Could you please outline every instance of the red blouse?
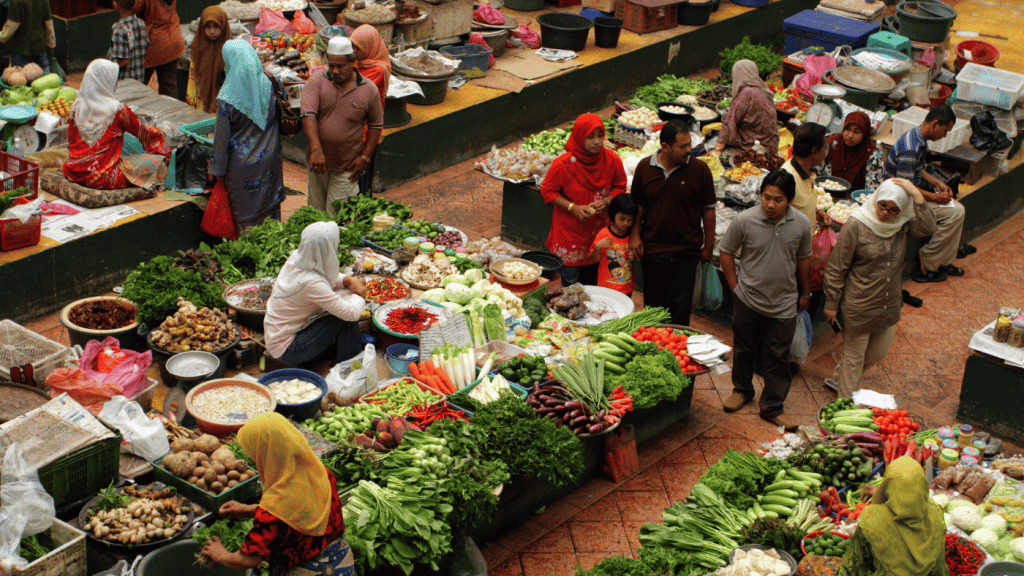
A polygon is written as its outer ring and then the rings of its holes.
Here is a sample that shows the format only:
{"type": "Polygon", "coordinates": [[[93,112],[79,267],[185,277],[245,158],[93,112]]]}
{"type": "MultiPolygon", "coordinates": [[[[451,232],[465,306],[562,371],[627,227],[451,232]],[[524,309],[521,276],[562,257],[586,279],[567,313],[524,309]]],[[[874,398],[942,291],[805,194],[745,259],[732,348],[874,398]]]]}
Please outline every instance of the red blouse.
{"type": "Polygon", "coordinates": [[[331,510],[326,531],[323,536],[313,536],[301,533],[259,506],[256,510],[254,524],[239,552],[250,557],[258,557],[267,561],[272,567],[285,568],[302,565],[316,558],[326,547],[344,534],[344,528],[342,508],[338,495],[334,476],[328,471],[332,497],[330,506],[331,510]]]}
{"type": "MultiPolygon", "coordinates": [[[[589,257],[590,249],[599,231],[610,224],[606,211],[581,222],[573,215],[563,208],[555,206],[553,210],[551,229],[545,245],[551,252],[559,256],[567,266],[581,266],[594,263],[589,257]]],[[[608,199],[626,192],[626,176],[621,160],[615,164],[611,188],[606,191],[596,191],[585,188],[571,176],[567,165],[572,155],[566,153],[556,159],[544,178],[541,188],[541,194],[545,203],[552,203],[559,195],[563,195],[576,204],[587,205],[597,200],[608,199]]]]}
{"type": "Polygon", "coordinates": [[[69,156],[62,168],[63,175],[69,180],[89,188],[101,190],[110,190],[135,186],[125,175],[119,165],[122,156],[123,134],[128,133],[136,137],[148,153],[160,153],[166,143],[163,133],[154,127],[143,124],[128,107],[122,105],[105,133],[90,147],[81,138],[72,115],[69,125],[68,135],[69,143],[69,156]]]}

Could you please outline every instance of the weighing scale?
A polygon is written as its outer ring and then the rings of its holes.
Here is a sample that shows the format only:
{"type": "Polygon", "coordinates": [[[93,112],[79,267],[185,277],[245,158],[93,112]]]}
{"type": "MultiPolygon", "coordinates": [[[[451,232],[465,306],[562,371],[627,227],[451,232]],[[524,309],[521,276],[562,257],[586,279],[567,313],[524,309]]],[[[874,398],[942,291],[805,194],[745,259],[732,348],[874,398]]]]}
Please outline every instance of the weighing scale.
{"type": "Polygon", "coordinates": [[[846,95],[846,89],[840,86],[825,84],[819,84],[811,87],[811,91],[815,94],[815,102],[811,105],[806,113],[806,121],[816,123],[825,127],[829,133],[835,133],[842,130],[842,112],[835,100],[842,98],[846,95]]]}

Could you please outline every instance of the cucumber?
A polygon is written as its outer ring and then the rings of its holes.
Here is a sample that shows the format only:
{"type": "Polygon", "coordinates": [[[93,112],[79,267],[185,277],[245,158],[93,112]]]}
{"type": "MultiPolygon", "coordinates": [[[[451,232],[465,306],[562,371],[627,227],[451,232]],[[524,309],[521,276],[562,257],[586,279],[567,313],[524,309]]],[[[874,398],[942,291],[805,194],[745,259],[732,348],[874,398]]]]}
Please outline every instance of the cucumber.
{"type": "Polygon", "coordinates": [[[764,496],[761,500],[762,507],[767,510],[769,505],[777,505],[787,507],[791,507],[796,506],[797,500],[783,496],[777,496],[773,494],[769,494],[764,496]]]}
{"type": "Polygon", "coordinates": [[[604,365],[604,369],[615,374],[625,374],[626,372],[625,368],[615,363],[606,361],[604,365]]]}
{"type": "Polygon", "coordinates": [[[602,352],[613,355],[624,357],[626,356],[626,352],[623,350],[615,346],[605,343],[603,343],[597,347],[596,351],[602,352]]]}
{"type": "Polygon", "coordinates": [[[789,476],[798,481],[809,484],[812,484],[819,487],[822,483],[820,475],[810,472],[798,471],[794,469],[789,469],[787,472],[789,476]]]}
{"type": "Polygon", "coordinates": [[[775,483],[783,481],[785,479],[787,472],[786,470],[780,470],[777,474],[775,479],[775,483]]]}
{"type": "Polygon", "coordinates": [[[744,512],[745,516],[749,522],[753,523],[757,521],[758,517],[754,511],[752,510],[754,509],[749,509],[744,512]]]}
{"type": "Polygon", "coordinates": [[[640,343],[638,340],[631,335],[625,332],[618,332],[617,336],[627,343],[634,346],[640,343]]]}
{"type": "Polygon", "coordinates": [[[780,482],[776,482],[764,488],[763,492],[767,493],[783,489],[793,489],[794,487],[795,481],[789,480],[785,480],[780,482]]]}
{"type": "Polygon", "coordinates": [[[626,362],[625,358],[606,353],[604,352],[598,351],[593,353],[594,358],[598,359],[602,359],[606,361],[606,363],[610,363],[622,366],[626,362]]]}
{"type": "Polygon", "coordinates": [[[776,513],[780,516],[788,517],[792,515],[792,510],[785,506],[774,504],[765,504],[761,506],[767,515],[770,512],[776,513]]]}
{"type": "Polygon", "coordinates": [[[780,517],[780,515],[778,512],[770,510],[765,510],[764,513],[766,518],[776,519],[780,517]]]}
{"type": "Polygon", "coordinates": [[[609,335],[605,337],[607,341],[618,347],[631,356],[636,354],[636,352],[634,347],[626,341],[619,337],[615,335],[609,335]]]}
{"type": "Polygon", "coordinates": [[[799,493],[793,490],[787,489],[776,489],[778,490],[766,491],[766,496],[778,496],[793,499],[797,499],[801,496],[799,493]]]}
{"type": "Polygon", "coordinates": [[[752,508],[759,519],[760,518],[765,518],[766,516],[765,512],[756,500],[753,504],[752,508]]]}

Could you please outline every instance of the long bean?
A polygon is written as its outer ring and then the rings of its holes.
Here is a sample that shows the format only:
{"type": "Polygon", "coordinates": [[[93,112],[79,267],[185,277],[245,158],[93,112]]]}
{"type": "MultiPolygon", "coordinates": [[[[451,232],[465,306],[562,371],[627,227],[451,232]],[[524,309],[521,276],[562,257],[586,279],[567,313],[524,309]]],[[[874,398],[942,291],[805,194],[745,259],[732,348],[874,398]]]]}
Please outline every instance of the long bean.
{"type": "Polygon", "coordinates": [[[668,322],[672,315],[664,308],[652,307],[629,314],[621,318],[614,319],[588,328],[590,335],[598,336],[623,332],[630,334],[636,331],[639,327],[659,325],[668,322]]]}

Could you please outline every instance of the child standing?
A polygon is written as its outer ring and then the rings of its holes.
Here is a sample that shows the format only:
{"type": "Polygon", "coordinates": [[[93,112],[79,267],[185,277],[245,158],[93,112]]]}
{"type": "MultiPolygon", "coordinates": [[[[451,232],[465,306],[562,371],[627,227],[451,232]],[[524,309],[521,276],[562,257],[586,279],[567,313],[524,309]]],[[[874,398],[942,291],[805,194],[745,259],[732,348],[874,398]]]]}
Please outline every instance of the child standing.
{"type": "Polygon", "coordinates": [[[49,0],[10,0],[8,7],[7,21],[0,32],[0,42],[10,45],[11,57],[11,65],[22,67],[30,63],[37,63],[45,74],[50,72],[49,58],[47,51],[56,48],[56,40],[49,0]]]}
{"type": "Polygon", "coordinates": [[[114,6],[121,17],[112,27],[112,35],[111,46],[108,52],[108,58],[119,66],[118,80],[130,78],[144,83],[145,75],[145,55],[149,42],[144,22],[134,14],[135,0],[114,0],[114,6]]]}
{"type": "Polygon", "coordinates": [[[186,103],[198,109],[213,114],[217,113],[217,97],[224,80],[223,46],[231,36],[226,12],[218,6],[211,6],[204,9],[201,15],[199,27],[191,46],[189,75],[186,92],[186,103]]]}
{"type": "Polygon", "coordinates": [[[611,224],[599,232],[591,249],[590,260],[599,258],[598,269],[598,286],[609,288],[631,296],[634,289],[634,281],[632,256],[629,252],[630,229],[638,213],[638,205],[630,194],[619,194],[612,199],[608,209],[611,224]]]}

